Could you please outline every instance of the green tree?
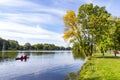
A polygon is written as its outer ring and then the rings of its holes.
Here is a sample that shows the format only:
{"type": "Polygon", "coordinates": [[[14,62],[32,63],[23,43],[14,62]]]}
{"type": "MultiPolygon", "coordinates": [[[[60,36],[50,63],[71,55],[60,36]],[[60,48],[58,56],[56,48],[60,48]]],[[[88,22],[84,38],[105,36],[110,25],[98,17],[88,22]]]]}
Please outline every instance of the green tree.
{"type": "Polygon", "coordinates": [[[117,56],[115,55],[119,52],[117,51],[120,50],[120,18],[117,17],[113,17],[114,25],[114,30],[113,28],[114,32],[113,30],[114,34],[113,32],[112,37],[113,47],[111,48],[113,48],[115,56],[117,56]]]}
{"type": "Polygon", "coordinates": [[[0,38],[0,50],[8,50],[9,46],[9,44],[7,40],[0,38]]]}
{"type": "Polygon", "coordinates": [[[115,23],[116,28],[113,36],[114,44],[114,49],[116,50],[120,50],[120,18],[116,18],[118,19],[115,19],[116,25],[115,23]]]}
{"type": "Polygon", "coordinates": [[[19,50],[24,50],[24,46],[20,45],[19,46],[19,50]]]}
{"type": "Polygon", "coordinates": [[[69,40],[72,44],[73,42],[73,49],[76,50],[77,50],[77,52],[83,56],[83,55],[86,56],[91,56],[93,53],[94,49],[97,45],[98,48],[97,48],[99,51],[100,49],[103,54],[104,57],[104,51],[105,51],[107,46],[111,43],[110,40],[111,42],[111,37],[109,35],[109,28],[110,30],[112,26],[111,25],[110,15],[105,9],[105,7],[94,6],[93,4],[84,4],[81,6],[80,7],[78,11],[78,15],[77,17],[74,11],[68,11],[64,17],[63,15],[63,19],[65,24],[65,32],[63,37],[65,40],[69,40]]]}
{"type": "Polygon", "coordinates": [[[110,15],[105,9],[105,7],[100,7],[96,5],[97,6],[93,6],[93,4],[85,4],[83,5],[79,8],[78,16],[79,22],[79,23],[83,29],[84,34],[87,35],[88,35],[88,39],[87,39],[89,42],[90,55],[91,54],[93,53],[93,46],[96,45],[98,46],[99,44],[100,48],[99,48],[103,54],[104,56],[104,51],[106,47],[106,46],[109,42],[106,41],[106,37],[108,41],[109,35],[108,37],[108,33],[110,26],[109,27],[110,23],[109,19],[110,15]]]}
{"type": "Polygon", "coordinates": [[[9,46],[9,50],[18,50],[19,49],[19,45],[17,41],[13,40],[8,40],[9,46]]]}
{"type": "Polygon", "coordinates": [[[36,50],[43,50],[43,44],[35,44],[33,45],[35,49],[36,50]]]}
{"type": "Polygon", "coordinates": [[[25,43],[24,48],[24,50],[30,50],[31,48],[31,44],[29,43],[25,43]]]}

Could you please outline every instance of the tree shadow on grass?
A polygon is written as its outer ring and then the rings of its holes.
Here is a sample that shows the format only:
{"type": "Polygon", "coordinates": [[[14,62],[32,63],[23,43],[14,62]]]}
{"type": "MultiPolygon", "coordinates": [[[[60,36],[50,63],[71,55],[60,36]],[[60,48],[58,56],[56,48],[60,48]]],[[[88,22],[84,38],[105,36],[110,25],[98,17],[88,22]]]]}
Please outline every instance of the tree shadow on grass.
{"type": "Polygon", "coordinates": [[[99,77],[94,77],[85,79],[86,80],[101,80],[101,78],[99,77]]]}
{"type": "Polygon", "coordinates": [[[101,56],[97,57],[97,56],[94,58],[100,58],[105,59],[103,58],[108,59],[120,59],[120,57],[116,56],[117,57],[113,56],[103,56],[105,57],[101,56]]]}

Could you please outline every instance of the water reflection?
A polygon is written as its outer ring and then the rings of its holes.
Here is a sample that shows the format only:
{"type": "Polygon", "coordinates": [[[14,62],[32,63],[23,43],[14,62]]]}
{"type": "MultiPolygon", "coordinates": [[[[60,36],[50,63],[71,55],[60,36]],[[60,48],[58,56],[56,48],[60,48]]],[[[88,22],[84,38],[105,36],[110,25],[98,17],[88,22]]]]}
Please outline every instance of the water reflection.
{"type": "Polygon", "coordinates": [[[72,52],[74,59],[79,59],[84,60],[85,58],[85,54],[80,52],[80,51],[73,50],[72,52]]]}
{"type": "Polygon", "coordinates": [[[0,62],[9,61],[14,60],[17,55],[17,52],[0,52],[0,62]]]}
{"type": "Polygon", "coordinates": [[[0,53],[0,59],[5,60],[0,62],[0,80],[64,80],[65,77],[71,72],[77,72],[80,68],[84,62],[84,61],[78,59],[74,59],[73,54],[69,51],[58,51],[54,52],[8,52],[0,53]],[[9,60],[5,61],[7,57],[7,59],[9,60]]]}
{"type": "Polygon", "coordinates": [[[46,55],[49,54],[47,55],[51,54],[55,54],[55,52],[35,52],[31,54],[38,56],[36,55],[46,55]]]}

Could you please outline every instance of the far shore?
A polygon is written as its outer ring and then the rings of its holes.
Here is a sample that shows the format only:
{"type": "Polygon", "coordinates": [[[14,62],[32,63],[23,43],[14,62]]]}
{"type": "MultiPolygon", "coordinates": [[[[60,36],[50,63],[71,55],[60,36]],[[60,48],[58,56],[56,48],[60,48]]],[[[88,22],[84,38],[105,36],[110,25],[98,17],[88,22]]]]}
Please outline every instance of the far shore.
{"type": "Polygon", "coordinates": [[[67,52],[73,52],[70,50],[7,50],[3,51],[0,51],[1,52],[64,52],[62,51],[67,52]]]}

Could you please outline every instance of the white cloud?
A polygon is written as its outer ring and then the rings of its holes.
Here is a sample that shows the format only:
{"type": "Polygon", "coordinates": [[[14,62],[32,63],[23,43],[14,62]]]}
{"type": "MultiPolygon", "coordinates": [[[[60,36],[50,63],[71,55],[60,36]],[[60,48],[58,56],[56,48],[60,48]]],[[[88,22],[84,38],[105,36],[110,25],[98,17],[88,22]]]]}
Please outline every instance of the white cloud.
{"type": "Polygon", "coordinates": [[[90,0],[84,0],[86,4],[87,3],[92,3],[94,1],[90,0]]]}
{"type": "Polygon", "coordinates": [[[46,30],[38,26],[34,27],[32,27],[28,26],[15,23],[7,22],[0,22],[0,36],[4,36],[2,35],[7,36],[11,36],[12,38],[12,36],[24,38],[32,38],[41,39],[56,40],[61,41],[62,39],[62,35],[51,31],[46,30]],[[56,38],[51,38],[51,36],[55,37],[56,38]]]}
{"type": "MultiPolygon", "coordinates": [[[[46,30],[37,25],[36,27],[32,27],[24,25],[14,23],[8,22],[0,22],[0,36],[4,38],[9,38],[10,36],[10,39],[15,39],[16,41],[15,37],[16,38],[27,40],[32,39],[30,40],[34,39],[35,41],[35,39],[42,40],[40,39],[45,40],[56,41],[53,43],[57,44],[56,43],[60,42],[62,43],[59,45],[64,44],[64,42],[62,38],[62,34],[60,34],[46,30]]],[[[24,43],[26,42],[28,41],[24,41],[24,43]]],[[[19,39],[18,41],[20,41],[19,39]]],[[[46,42],[47,44],[47,41],[46,42]]]]}
{"type": "MultiPolygon", "coordinates": [[[[62,17],[65,13],[66,11],[56,8],[53,8],[48,6],[44,6],[40,4],[34,3],[29,1],[21,0],[7,0],[3,1],[0,1],[0,8],[1,6],[4,10],[4,5],[6,8],[7,6],[9,10],[8,11],[8,12],[1,11],[0,13],[0,17],[1,15],[4,19],[4,21],[8,21],[20,23],[23,22],[29,24],[38,24],[43,25],[41,24],[54,25],[63,24],[62,21],[62,17]]],[[[0,20],[1,21],[3,21],[2,17],[0,20]]]]}
{"type": "Polygon", "coordinates": [[[30,5],[29,6],[31,5],[32,6],[37,6],[37,5],[29,1],[21,0],[0,0],[0,4],[6,6],[18,7],[22,6],[22,7],[30,5]]]}
{"type": "Polygon", "coordinates": [[[12,0],[0,0],[0,4],[4,4],[10,2],[12,0]]]}
{"type": "Polygon", "coordinates": [[[1,0],[0,2],[0,6],[8,6],[9,8],[12,7],[17,8],[21,8],[27,11],[35,11],[33,12],[38,11],[45,12],[54,14],[63,15],[64,15],[65,11],[61,9],[56,8],[52,8],[48,6],[44,6],[40,4],[34,3],[30,1],[20,0],[1,0]]]}
{"type": "Polygon", "coordinates": [[[0,13],[0,16],[4,17],[0,19],[0,37],[2,37],[6,39],[13,39],[19,41],[20,41],[20,43],[30,42],[28,41],[35,42],[32,40],[39,40],[37,41],[38,43],[42,40],[44,40],[43,42],[53,43],[59,45],[64,45],[65,47],[65,44],[62,38],[62,34],[61,34],[54,32],[42,28],[44,27],[43,24],[50,25],[48,24],[52,25],[61,24],[62,20],[62,16],[64,15],[65,11],[57,8],[55,7],[51,7],[40,4],[34,3],[30,1],[22,0],[0,0],[0,6],[2,9],[0,13]],[[35,25],[33,24],[38,24],[40,25],[34,26],[27,26],[29,25],[20,24],[20,22],[23,22],[30,25],[30,24],[35,25]],[[38,26],[41,25],[43,26],[38,26]],[[7,7],[7,11],[6,9],[7,7]]]}
{"type": "MultiPolygon", "coordinates": [[[[56,21],[56,24],[60,23],[62,20],[60,22],[59,18],[56,17],[49,14],[40,14],[36,13],[34,14],[28,13],[22,14],[18,13],[20,14],[12,13],[0,13],[0,16],[4,17],[6,21],[20,22],[33,23],[46,24],[54,24],[54,21],[56,21]]],[[[1,21],[3,21],[2,19],[1,21]]]]}

